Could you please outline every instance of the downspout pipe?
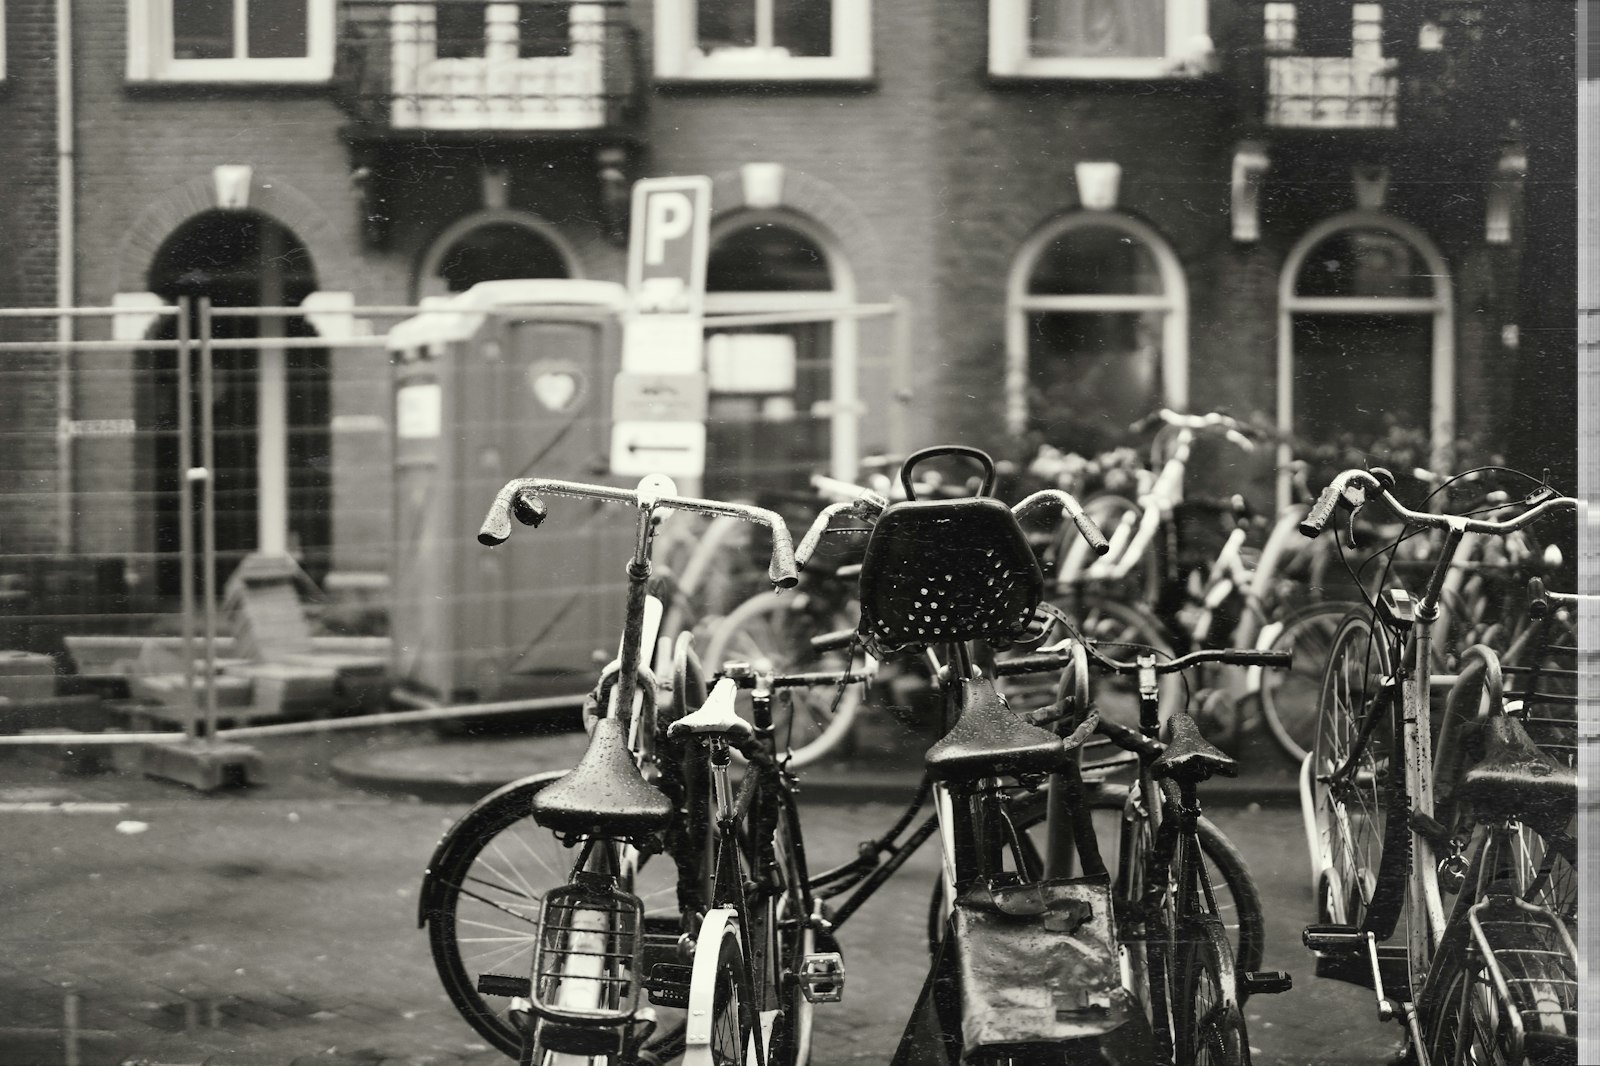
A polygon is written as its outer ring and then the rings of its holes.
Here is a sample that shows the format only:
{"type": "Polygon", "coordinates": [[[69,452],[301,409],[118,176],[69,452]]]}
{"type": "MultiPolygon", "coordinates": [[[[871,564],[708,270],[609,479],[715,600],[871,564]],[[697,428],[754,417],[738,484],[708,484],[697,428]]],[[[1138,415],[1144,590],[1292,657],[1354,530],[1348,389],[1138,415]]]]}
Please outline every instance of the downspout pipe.
{"type": "MultiPolygon", "coordinates": [[[[58,215],[56,287],[56,306],[64,312],[75,304],[75,160],[74,57],[71,0],[55,0],[58,215]]],[[[72,451],[71,420],[74,412],[72,352],[63,346],[58,357],[56,386],[58,419],[57,478],[57,548],[63,553],[71,551],[75,539],[72,498],[74,457],[72,451]]],[[[57,316],[57,339],[68,344],[74,339],[74,321],[72,315],[63,313],[57,316]]]]}

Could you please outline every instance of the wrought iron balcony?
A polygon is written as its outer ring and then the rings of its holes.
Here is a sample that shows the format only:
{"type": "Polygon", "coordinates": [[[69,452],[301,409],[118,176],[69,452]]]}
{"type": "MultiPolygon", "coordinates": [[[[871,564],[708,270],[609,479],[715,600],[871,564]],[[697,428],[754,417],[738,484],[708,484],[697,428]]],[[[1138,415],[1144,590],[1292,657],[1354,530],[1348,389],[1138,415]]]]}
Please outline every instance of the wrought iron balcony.
{"type": "Polygon", "coordinates": [[[1382,4],[1357,2],[1346,7],[1350,14],[1348,46],[1329,48],[1326,40],[1307,42],[1301,35],[1296,3],[1267,3],[1262,6],[1261,54],[1264,60],[1264,125],[1277,129],[1393,129],[1398,123],[1398,83],[1396,59],[1385,54],[1382,21],[1382,4]]]}
{"type": "Polygon", "coordinates": [[[1231,62],[1245,120],[1265,134],[1299,131],[1374,136],[1386,131],[1409,140],[1472,142],[1502,137],[1516,95],[1516,35],[1507,33],[1513,16],[1486,0],[1302,0],[1243,3],[1221,51],[1231,62]]]}
{"type": "Polygon", "coordinates": [[[341,11],[340,51],[336,77],[341,101],[363,134],[403,136],[418,131],[494,132],[525,137],[632,134],[640,124],[644,84],[639,32],[628,19],[625,0],[433,0],[427,3],[399,3],[386,0],[346,0],[341,11]]]}

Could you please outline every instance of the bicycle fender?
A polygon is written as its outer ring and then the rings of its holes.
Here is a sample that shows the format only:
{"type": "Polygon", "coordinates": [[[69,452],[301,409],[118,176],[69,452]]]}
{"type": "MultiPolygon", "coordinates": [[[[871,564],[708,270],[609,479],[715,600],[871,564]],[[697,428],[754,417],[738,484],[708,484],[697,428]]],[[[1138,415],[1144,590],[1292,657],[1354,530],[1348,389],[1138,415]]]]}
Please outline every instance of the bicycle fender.
{"type": "Polygon", "coordinates": [[[434,872],[455,849],[467,846],[481,830],[480,826],[498,825],[520,813],[531,813],[531,798],[542,788],[565,774],[565,769],[538,773],[506,784],[480,799],[445,832],[434,849],[424,873],[419,895],[417,927],[422,929],[427,923],[430,915],[438,910],[437,897],[443,886],[435,879],[434,872]]]}

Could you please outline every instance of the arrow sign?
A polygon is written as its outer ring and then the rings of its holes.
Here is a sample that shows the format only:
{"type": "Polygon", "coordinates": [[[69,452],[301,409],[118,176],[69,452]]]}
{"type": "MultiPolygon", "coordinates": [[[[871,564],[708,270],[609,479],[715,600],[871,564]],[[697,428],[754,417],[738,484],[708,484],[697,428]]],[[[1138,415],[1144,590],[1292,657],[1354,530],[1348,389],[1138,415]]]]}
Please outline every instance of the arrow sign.
{"type": "Polygon", "coordinates": [[[661,474],[674,478],[700,478],[705,466],[706,428],[704,423],[681,421],[621,421],[613,423],[611,447],[611,474],[628,477],[642,477],[651,474],[661,474]]]}

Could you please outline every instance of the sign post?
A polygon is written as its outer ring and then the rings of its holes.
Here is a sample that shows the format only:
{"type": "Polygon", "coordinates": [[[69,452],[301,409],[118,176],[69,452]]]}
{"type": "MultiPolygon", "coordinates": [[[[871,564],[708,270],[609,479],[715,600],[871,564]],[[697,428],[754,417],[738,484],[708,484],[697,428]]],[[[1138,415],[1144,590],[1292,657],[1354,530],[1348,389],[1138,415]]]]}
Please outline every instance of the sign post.
{"type": "Polygon", "coordinates": [[[634,184],[628,266],[628,285],[634,308],[624,323],[621,372],[614,385],[611,472],[625,477],[662,473],[677,479],[684,494],[698,495],[705,459],[706,379],[704,373],[703,315],[712,181],[703,176],[642,179],[634,184]]]}

